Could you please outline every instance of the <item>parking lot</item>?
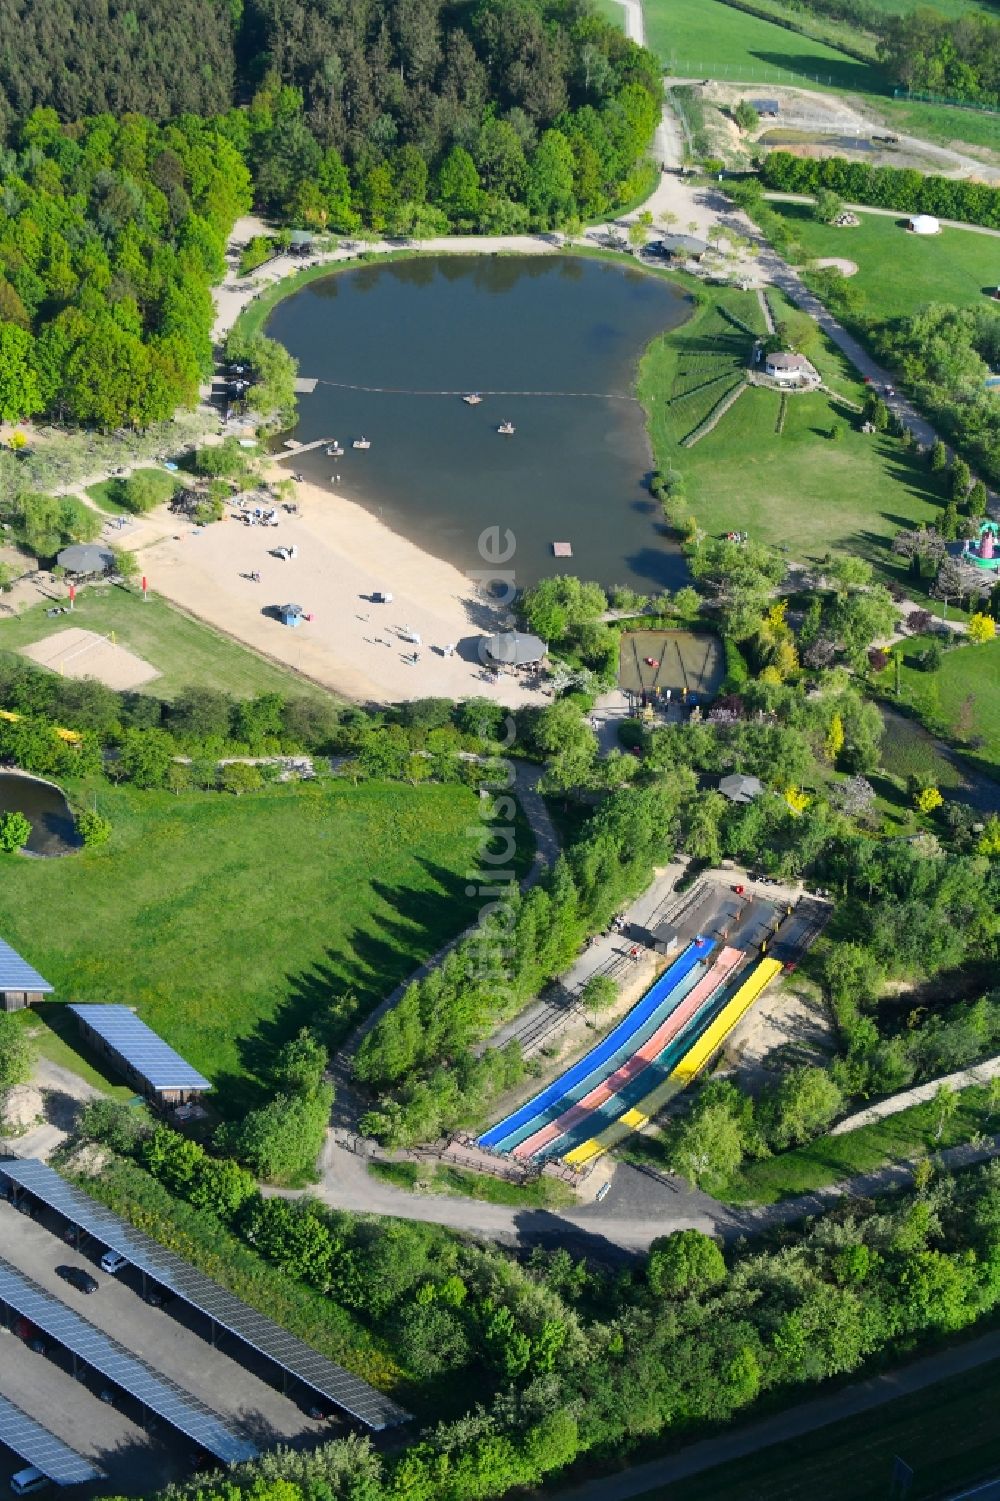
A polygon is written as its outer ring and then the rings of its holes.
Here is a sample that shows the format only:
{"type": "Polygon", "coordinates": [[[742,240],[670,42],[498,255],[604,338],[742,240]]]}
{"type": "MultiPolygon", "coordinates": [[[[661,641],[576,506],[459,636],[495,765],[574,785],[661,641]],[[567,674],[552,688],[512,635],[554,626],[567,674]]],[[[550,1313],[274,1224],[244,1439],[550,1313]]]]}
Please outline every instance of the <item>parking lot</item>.
{"type": "MultiPolygon", "coordinates": [[[[131,1268],[113,1278],[98,1267],[103,1247],[91,1243],[78,1250],[66,1243],[42,1210],[37,1220],[0,1201],[0,1252],[15,1268],[210,1407],[227,1425],[262,1449],[279,1442],[294,1445],[331,1433],[333,1425],[310,1420],[305,1407],[285,1396],[252,1368],[253,1359],[220,1330],[213,1348],[206,1321],[177,1298],[161,1308],[144,1301],[136,1273],[131,1268]],[[59,1276],[56,1267],[84,1267],[98,1283],[98,1292],[86,1295],[59,1276]]],[[[111,1477],[106,1488],[112,1493],[145,1491],[191,1470],[193,1444],[160,1422],[155,1437],[130,1399],[116,1396],[114,1407],[99,1399],[107,1384],[95,1375],[73,1380],[70,1360],[55,1347],[39,1355],[6,1329],[0,1335],[0,1392],[79,1451],[94,1456],[111,1477]],[[152,1471],[163,1471],[162,1483],[152,1471]]]]}
{"type": "MultiPolygon", "coordinates": [[[[184,1441],[168,1433],[150,1434],[117,1409],[101,1402],[98,1394],[44,1355],[31,1350],[12,1331],[0,1329],[0,1392],[82,1455],[92,1459],[107,1475],[107,1481],[74,1489],[74,1497],[96,1493],[138,1495],[184,1478],[191,1469],[184,1441]]],[[[0,1491],[7,1495],[10,1477],[27,1463],[0,1446],[0,1491]]]]}

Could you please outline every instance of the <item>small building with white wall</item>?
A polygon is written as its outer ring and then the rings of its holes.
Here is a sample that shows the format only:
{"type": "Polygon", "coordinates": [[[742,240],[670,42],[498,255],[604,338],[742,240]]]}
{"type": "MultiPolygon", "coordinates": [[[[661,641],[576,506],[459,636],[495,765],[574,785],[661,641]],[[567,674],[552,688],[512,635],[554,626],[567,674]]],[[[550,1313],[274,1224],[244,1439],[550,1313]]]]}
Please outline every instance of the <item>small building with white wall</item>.
{"type": "Polygon", "coordinates": [[[805,356],[797,353],[777,352],[765,356],[764,373],[779,384],[791,387],[808,387],[819,386],[821,379],[815,368],[805,356]]]}

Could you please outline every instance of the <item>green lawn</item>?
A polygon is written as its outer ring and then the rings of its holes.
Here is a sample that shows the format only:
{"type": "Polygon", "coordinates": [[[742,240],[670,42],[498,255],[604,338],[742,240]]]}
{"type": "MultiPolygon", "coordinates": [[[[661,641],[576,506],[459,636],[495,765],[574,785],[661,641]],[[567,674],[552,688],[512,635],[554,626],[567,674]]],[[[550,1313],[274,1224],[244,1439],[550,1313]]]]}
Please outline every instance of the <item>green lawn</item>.
{"type": "MultiPolygon", "coordinates": [[[[995,776],[1000,776],[1000,638],[984,645],[963,645],[945,653],[940,668],[930,674],[916,666],[917,653],[927,644],[926,638],[914,638],[904,648],[900,679],[902,701],[911,705],[929,729],[960,744],[974,762],[995,776]]],[[[886,672],[887,683],[892,682],[892,673],[886,672]]]]}
{"type": "MultiPolygon", "coordinates": [[[[126,480],[113,477],[88,487],[86,492],[102,510],[112,514],[130,514],[130,508],[125,502],[124,496],[126,480]]],[[[179,481],[176,476],[161,468],[144,468],[134,472],[155,478],[160,503],[167,501],[179,487],[179,481]]]]}
{"type": "MultiPolygon", "coordinates": [[[[781,397],[775,392],[753,387],[741,397],[711,433],[689,449],[679,444],[726,388],[725,380],[694,393],[696,383],[734,372],[738,358],[746,359],[749,337],[721,323],[715,307],[701,306],[687,324],[653,342],[640,364],[639,393],[645,406],[657,467],[682,471],[687,480],[687,503],[703,526],[715,535],[737,527],[770,544],[787,547],[793,557],[819,557],[828,549],[851,551],[873,560],[887,577],[903,579],[885,544],[899,528],[938,520],[943,503],[926,470],[891,437],[862,435],[858,419],[836,407],[823,392],[789,396],[783,432],[776,432],[781,397]],[[827,436],[835,420],[844,426],[839,442],[827,436]]],[[[833,389],[859,403],[865,390],[839,352],[823,340],[807,352],[833,389]]],[[[748,322],[752,295],[728,292],[728,305],[748,322]]]]}
{"type": "Polygon", "coordinates": [[[918,237],[901,228],[906,216],[863,215],[859,227],[844,229],[818,223],[807,205],[773,202],[769,205],[786,219],[809,258],[836,256],[852,259],[860,268],[850,281],[867,297],[869,314],[879,318],[907,315],[931,301],[985,307],[983,288],[997,284],[1000,246],[996,238],[969,230],[946,228],[936,237],[918,237]]]}
{"type": "Polygon", "coordinates": [[[851,90],[884,96],[888,91],[887,81],[877,68],[858,61],[836,49],[729,6],[718,0],[647,0],[644,6],[647,44],[676,77],[710,77],[749,82],[782,82],[799,86],[851,90]]]}
{"type": "Polygon", "coordinates": [[[996,1116],[989,1114],[985,1089],[971,1088],[961,1091],[959,1109],[938,1135],[938,1108],[933,1100],[911,1107],[872,1125],[836,1136],[825,1136],[804,1146],[758,1161],[747,1161],[720,1196],[727,1202],[761,1204],[778,1202],[874,1170],[892,1162],[963,1143],[978,1133],[997,1130],[996,1116]]]}
{"type": "MultiPolygon", "coordinates": [[[[465,787],[327,783],[272,787],[238,799],[215,793],[170,794],[101,786],[96,803],[115,828],[108,849],[51,860],[20,860],[0,879],[0,933],[56,986],[56,1000],[123,1002],[137,1006],[143,1018],[219,1086],[229,1109],[249,1098],[244,1082],[268,1065],[274,1046],[307,1022],[335,1040],[444,941],[474,919],[477,903],[465,895],[467,871],[475,868],[481,819],[477,797],[465,787]]],[[[515,845],[522,870],[532,856],[531,834],[519,823],[515,845]]]]}
{"type": "Polygon", "coordinates": [[[570,1186],[556,1179],[540,1178],[526,1185],[515,1184],[483,1173],[477,1173],[446,1164],[427,1164],[411,1162],[369,1162],[369,1174],[381,1181],[409,1190],[418,1189],[425,1193],[464,1197],[519,1208],[554,1208],[567,1207],[578,1202],[570,1186]]]}
{"type": "Polygon", "coordinates": [[[906,1501],[937,1501],[979,1481],[994,1477],[1000,1465],[1000,1432],[996,1419],[1000,1395],[1000,1362],[936,1384],[911,1396],[901,1397],[871,1412],[767,1448],[733,1462],[643,1494],[642,1501],[716,1501],[727,1496],[735,1501],[883,1501],[895,1496],[902,1501],[903,1491],[891,1487],[897,1456],[914,1470],[913,1485],[906,1493],[906,1501]]]}
{"type": "Polygon", "coordinates": [[[272,691],[290,696],[331,697],[327,692],[287,669],[276,667],[259,655],[181,612],[153,593],[145,604],[139,593],[108,585],[80,589],[72,617],[47,618],[43,603],[26,610],[19,617],[0,620],[0,651],[15,652],[55,632],[74,626],[107,635],[114,631],[116,641],[150,662],[162,674],[148,683],[144,691],[172,700],[181,689],[192,684],[216,687],[241,698],[272,691]]]}

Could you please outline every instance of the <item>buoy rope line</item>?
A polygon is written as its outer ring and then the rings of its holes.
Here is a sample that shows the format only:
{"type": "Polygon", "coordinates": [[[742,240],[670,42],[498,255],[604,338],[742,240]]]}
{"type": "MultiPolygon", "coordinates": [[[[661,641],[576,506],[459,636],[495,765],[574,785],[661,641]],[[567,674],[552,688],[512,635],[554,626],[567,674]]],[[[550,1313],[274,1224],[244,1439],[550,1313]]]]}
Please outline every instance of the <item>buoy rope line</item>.
{"type": "MultiPolygon", "coordinates": [[[[555,391],[493,390],[477,389],[474,394],[484,397],[539,397],[582,398],[630,402],[638,402],[637,396],[618,393],[599,393],[583,391],[555,391]]],[[[460,397],[473,393],[468,390],[423,390],[403,388],[376,387],[319,379],[316,384],[370,394],[394,394],[423,397],[460,397]]]]}

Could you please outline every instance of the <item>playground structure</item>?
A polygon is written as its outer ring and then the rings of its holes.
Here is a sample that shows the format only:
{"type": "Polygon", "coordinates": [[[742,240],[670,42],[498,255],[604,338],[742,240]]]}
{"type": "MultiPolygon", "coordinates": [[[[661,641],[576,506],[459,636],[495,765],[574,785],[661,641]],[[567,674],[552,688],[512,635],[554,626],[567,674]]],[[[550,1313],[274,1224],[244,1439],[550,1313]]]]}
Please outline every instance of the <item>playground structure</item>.
{"type": "Polygon", "coordinates": [[[1000,524],[991,520],[985,520],[980,525],[975,539],[967,539],[963,547],[962,560],[987,572],[1000,573],[1000,524]]]}
{"type": "MultiPolygon", "coordinates": [[[[69,744],[78,744],[82,737],[79,732],[61,727],[52,727],[53,734],[58,738],[69,744]]],[[[15,711],[0,710],[0,719],[9,723],[16,723],[22,720],[23,716],[15,711]]]]}
{"type": "Polygon", "coordinates": [[[807,902],[788,908],[754,958],[748,950],[698,934],[605,1038],[526,1104],[477,1138],[479,1147],[526,1162],[556,1158],[581,1171],[648,1122],[707,1068],[735,1029],[786,964],[813,941],[825,918],[807,902]]]}
{"type": "Polygon", "coordinates": [[[674,702],[695,706],[716,695],[724,675],[724,655],[720,639],[715,634],[677,630],[639,630],[623,633],[620,644],[619,686],[628,696],[634,708],[668,704],[674,702]]]}

